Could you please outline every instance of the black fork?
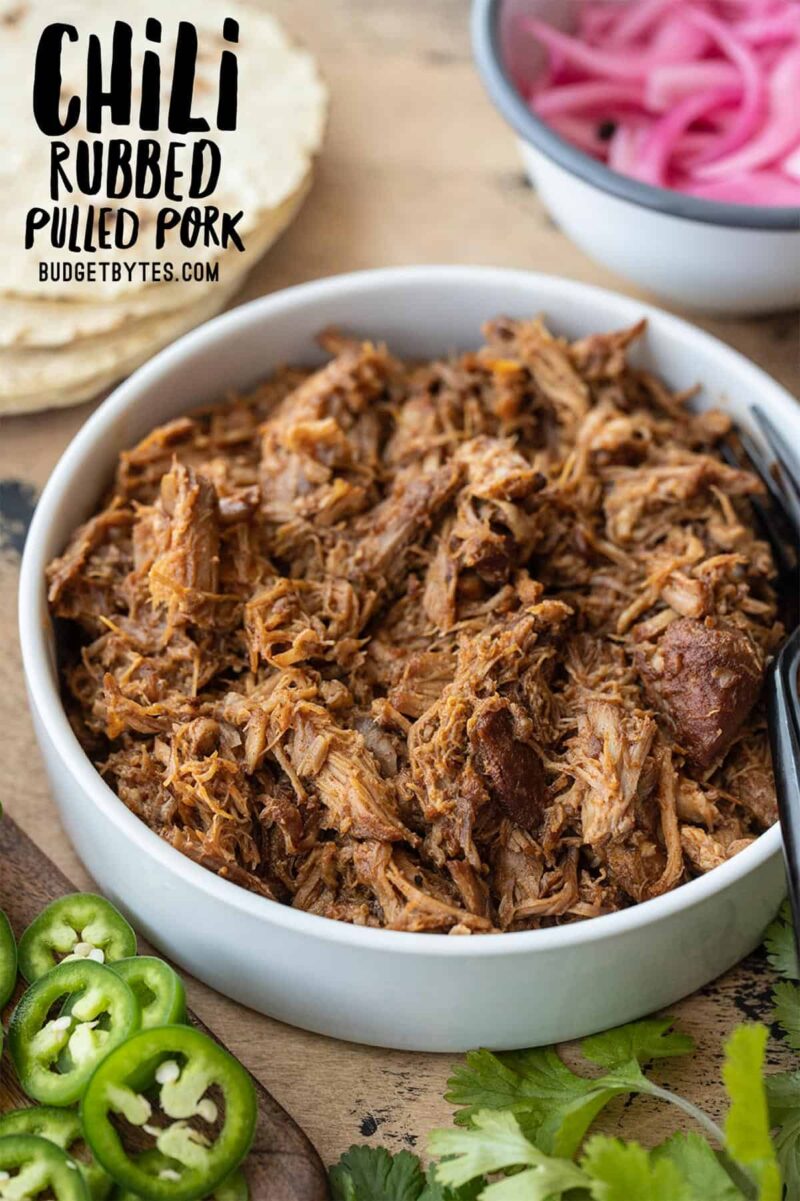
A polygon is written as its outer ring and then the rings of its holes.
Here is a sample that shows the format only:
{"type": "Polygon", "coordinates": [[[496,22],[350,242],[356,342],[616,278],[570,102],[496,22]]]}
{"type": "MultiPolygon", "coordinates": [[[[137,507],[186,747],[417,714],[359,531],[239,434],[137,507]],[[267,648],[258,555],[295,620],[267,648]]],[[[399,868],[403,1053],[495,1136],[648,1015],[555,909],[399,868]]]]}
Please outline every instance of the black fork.
{"type": "Polygon", "coordinates": [[[768,500],[756,502],[756,512],[772,547],[781,582],[788,589],[795,626],[768,667],[765,685],[769,733],[796,946],[800,964],[800,697],[798,693],[798,672],[800,668],[800,626],[797,615],[797,603],[800,598],[800,577],[798,573],[798,551],[800,547],[800,449],[790,444],[761,406],[751,406],[751,413],[772,455],[771,461],[758,444],[743,431],[736,431],[739,454],[728,444],[725,457],[740,464],[742,457],[767,488],[768,500]]]}

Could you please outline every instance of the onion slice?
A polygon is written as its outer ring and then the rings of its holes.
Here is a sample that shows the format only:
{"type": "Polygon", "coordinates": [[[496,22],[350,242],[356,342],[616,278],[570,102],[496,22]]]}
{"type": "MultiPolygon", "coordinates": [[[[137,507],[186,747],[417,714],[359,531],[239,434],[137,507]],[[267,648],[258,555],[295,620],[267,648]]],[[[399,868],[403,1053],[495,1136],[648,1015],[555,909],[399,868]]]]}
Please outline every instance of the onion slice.
{"type": "Polygon", "coordinates": [[[524,28],[531,33],[555,55],[597,77],[621,80],[644,80],[649,70],[659,62],[669,60],[669,56],[665,53],[656,57],[632,53],[628,50],[603,49],[588,45],[535,18],[527,17],[523,20],[524,28]]]}
{"type": "Polygon", "coordinates": [[[696,121],[740,96],[741,89],[735,86],[707,91],[686,98],[673,108],[669,113],[654,124],[642,149],[640,157],[635,167],[635,176],[642,181],[657,186],[665,186],[669,161],[682,134],[696,121]]]}
{"type": "Polygon", "coordinates": [[[759,133],[736,152],[695,170],[700,179],[718,179],[758,169],[776,161],[789,151],[800,139],[800,45],[791,47],[777,65],[769,81],[768,115],[759,133]]]}
{"type": "Polygon", "coordinates": [[[618,127],[609,144],[608,159],[608,164],[613,170],[629,176],[633,174],[638,160],[645,131],[641,125],[626,124],[618,127]]]}
{"type": "Polygon", "coordinates": [[[790,8],[786,8],[780,12],[745,20],[736,24],[735,29],[738,36],[753,46],[766,45],[770,43],[796,40],[800,35],[800,5],[790,8]]]}
{"type": "Polygon", "coordinates": [[[655,23],[673,8],[675,0],[641,0],[636,4],[626,4],[610,32],[609,43],[613,46],[624,46],[634,42],[648,32],[655,23]]]}
{"type": "Polygon", "coordinates": [[[741,73],[743,91],[737,119],[709,154],[715,159],[735,150],[754,134],[763,115],[766,104],[766,88],[764,76],[756,57],[747,45],[733,34],[720,20],[698,9],[692,9],[691,20],[714,39],[722,52],[738,67],[741,73]]]}
{"type": "Polygon", "coordinates": [[[734,65],[725,61],[703,60],[684,63],[669,64],[655,68],[648,76],[644,86],[644,101],[646,107],[659,112],[668,110],[672,105],[703,90],[740,83],[740,74],[734,65]]]}
{"type": "Polygon", "coordinates": [[[542,117],[573,112],[606,112],[617,106],[641,106],[643,102],[643,86],[638,83],[594,81],[545,88],[533,97],[531,103],[533,109],[542,117]]]}
{"type": "Polygon", "coordinates": [[[783,173],[795,179],[800,180],[800,143],[783,161],[781,165],[783,173]]]}

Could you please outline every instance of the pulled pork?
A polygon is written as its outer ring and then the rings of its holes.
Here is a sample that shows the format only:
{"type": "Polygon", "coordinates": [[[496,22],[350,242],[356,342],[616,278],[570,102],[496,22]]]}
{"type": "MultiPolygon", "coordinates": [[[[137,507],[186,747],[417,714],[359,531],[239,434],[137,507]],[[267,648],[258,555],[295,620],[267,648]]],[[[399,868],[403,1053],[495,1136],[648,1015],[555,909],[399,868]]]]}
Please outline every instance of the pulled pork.
{"type": "Polygon", "coordinates": [[[757,479],[724,463],[716,448],[729,423],[720,411],[697,412],[627,357],[642,327],[567,343],[535,321],[490,322],[482,350],[428,364],[401,364],[383,347],[326,334],[331,360],[320,371],[281,370],[253,393],[170,422],[121,455],[110,495],[49,569],[50,603],[61,633],[60,661],[67,708],[88,755],[127,806],[162,837],[212,871],[285,904],[352,923],[458,934],[524,929],[599,915],[658,895],[728,860],[777,817],[760,689],[766,660],[780,640],[771,553],[755,532],[748,498],[761,490],[757,479]]]}

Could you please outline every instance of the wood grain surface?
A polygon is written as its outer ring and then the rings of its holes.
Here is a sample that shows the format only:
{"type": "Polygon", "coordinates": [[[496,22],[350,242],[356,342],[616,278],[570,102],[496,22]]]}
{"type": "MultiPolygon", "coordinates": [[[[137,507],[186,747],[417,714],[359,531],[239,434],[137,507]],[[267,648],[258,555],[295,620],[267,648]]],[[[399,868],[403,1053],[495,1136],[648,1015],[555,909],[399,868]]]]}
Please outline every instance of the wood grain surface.
{"type": "MultiPolygon", "coordinates": [[[[324,1201],[328,1195],[327,1174],[315,1149],[297,1125],[259,1081],[255,1080],[258,1103],[258,1118],[253,1145],[244,1167],[252,1201],[324,1201]]],[[[72,883],[22,831],[10,817],[4,816],[0,821],[0,906],[7,914],[17,938],[46,905],[74,889],[72,883]]],[[[0,1111],[31,1104],[19,1086],[6,1048],[0,1073],[0,1111]]],[[[190,1009],[189,1020],[196,1027],[213,1037],[218,1037],[190,1009]]],[[[154,948],[139,936],[138,954],[154,954],[154,948]]],[[[9,1006],[9,1011],[23,990],[22,982],[9,1006]]]]}
{"type": "MultiPolygon", "coordinates": [[[[295,223],[256,270],[238,301],[321,275],[366,267],[423,262],[489,263],[551,272],[637,294],[624,282],[593,263],[558,232],[523,177],[512,134],[487,100],[470,60],[467,0],[265,0],[297,37],[315,49],[332,90],[331,122],[314,189],[295,223]]],[[[428,1130],[452,1120],[442,1093],[456,1057],[377,1051],[304,1033],[250,1012],[189,981],[192,1005],[305,1129],[327,1163],[354,1141],[423,1150],[428,1130]]],[[[58,823],[47,788],[27,714],[15,630],[17,561],[36,495],[65,445],[92,409],[92,406],[0,422],[0,565],[0,627],[4,636],[0,668],[0,727],[5,735],[0,797],[9,812],[77,885],[88,883],[58,823]]],[[[719,1054],[722,1037],[742,1018],[769,1019],[772,978],[763,958],[758,956],[675,1009],[683,1026],[696,1036],[701,1050],[689,1064],[673,1061],[656,1074],[713,1111],[720,1109],[719,1054]]],[[[800,391],[798,314],[790,313],[756,320],[697,318],[699,324],[743,352],[795,392],[800,391]]],[[[649,1101],[619,1102],[603,1117],[605,1130],[633,1132],[646,1143],[664,1134],[664,1109],[649,1101]]],[[[786,1058],[777,1042],[771,1052],[776,1065],[786,1058]]]]}

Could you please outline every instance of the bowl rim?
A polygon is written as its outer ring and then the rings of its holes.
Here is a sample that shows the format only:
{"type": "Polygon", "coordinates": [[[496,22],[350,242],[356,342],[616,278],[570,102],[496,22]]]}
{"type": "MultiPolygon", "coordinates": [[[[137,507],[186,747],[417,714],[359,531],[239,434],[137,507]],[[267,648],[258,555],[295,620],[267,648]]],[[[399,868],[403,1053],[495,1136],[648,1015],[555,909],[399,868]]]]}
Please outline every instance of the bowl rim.
{"type": "Polygon", "coordinates": [[[614,171],[562,138],[528,107],[507,73],[501,54],[499,21],[502,0],[473,0],[471,18],[472,47],[476,65],[490,97],[517,134],[558,165],[587,183],[624,201],[678,218],[727,227],[774,232],[800,232],[800,209],[789,206],[764,206],[724,203],[686,195],[676,190],[649,185],[614,171]]]}
{"type": "Polygon", "coordinates": [[[358,926],[291,908],[226,880],[184,856],[134,815],[101,777],[82,748],[67,718],[51,661],[44,569],[50,556],[48,548],[50,525],[84,464],[96,459],[96,444],[174,368],[246,329],[254,332],[274,314],[301,311],[308,301],[382,292],[394,286],[452,287],[455,296],[481,284],[533,285],[537,291],[570,300],[588,297],[624,321],[645,317],[685,340],[709,344],[733,359],[757,392],[793,414],[797,404],[785,389],[737,351],[692,324],[636,298],[576,281],[534,272],[482,266],[423,265],[383,268],[342,274],[284,289],[237,307],[194,329],[154,356],[114,390],[90,416],[62,453],[39,498],[24,547],[19,584],[19,636],[29,703],[58,760],[86,800],[113,823],[131,846],[151,858],[153,866],[227,907],[292,933],[369,952],[433,955],[466,958],[550,952],[622,936],[669,919],[728,890],[779,854],[782,839],[777,823],[732,860],[666,894],[617,912],[566,925],[480,938],[408,932],[358,926]]]}

